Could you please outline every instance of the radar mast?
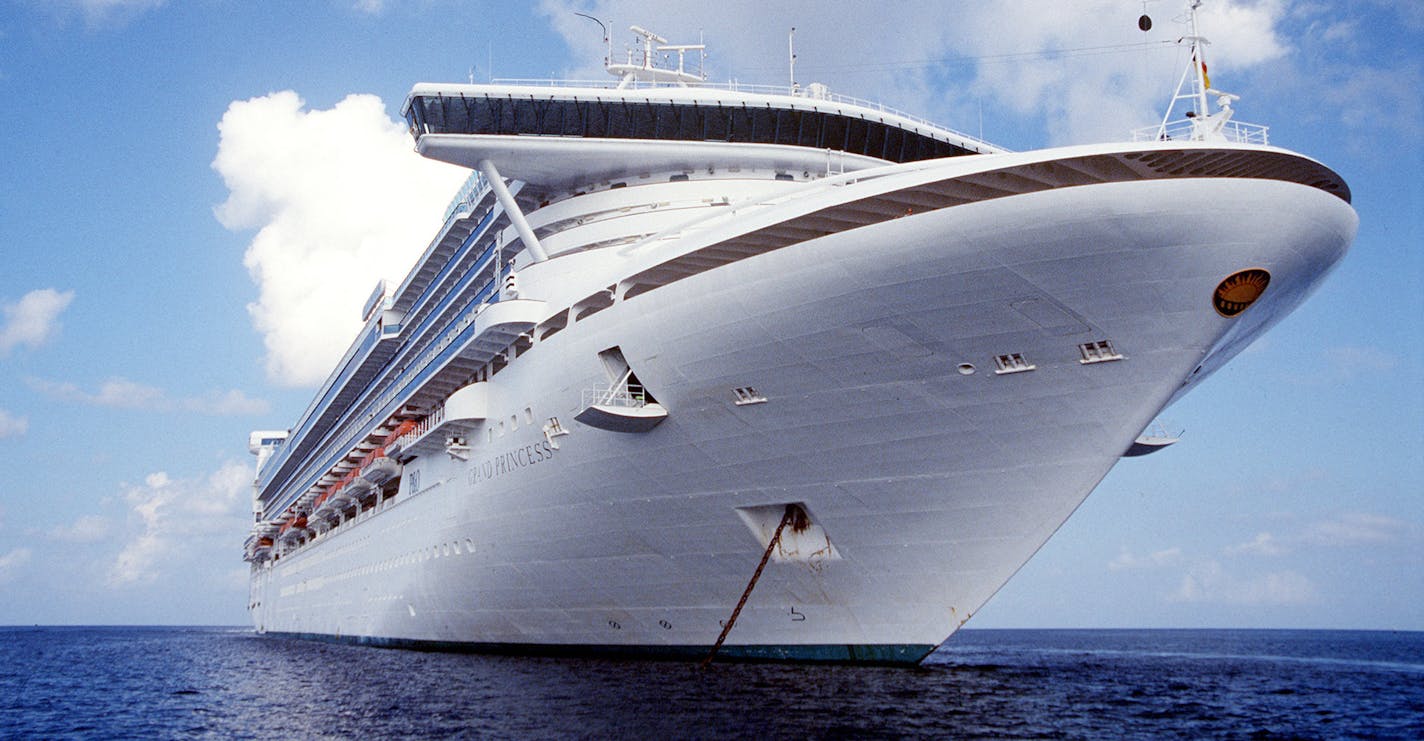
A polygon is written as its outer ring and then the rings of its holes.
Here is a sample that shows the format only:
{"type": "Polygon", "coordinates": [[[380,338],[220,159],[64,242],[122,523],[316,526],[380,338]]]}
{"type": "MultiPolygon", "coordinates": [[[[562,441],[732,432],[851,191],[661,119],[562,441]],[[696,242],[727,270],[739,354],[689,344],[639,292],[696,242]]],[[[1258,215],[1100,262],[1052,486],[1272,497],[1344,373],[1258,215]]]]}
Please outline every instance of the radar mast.
{"type": "Polygon", "coordinates": [[[627,61],[622,63],[606,62],[605,69],[619,79],[618,89],[624,89],[640,82],[654,84],[671,84],[684,87],[705,82],[706,78],[703,69],[705,58],[705,45],[700,43],[675,45],[669,43],[667,39],[638,25],[632,25],[629,29],[641,37],[636,50],[630,48],[627,53],[627,61]],[[666,53],[677,52],[677,67],[657,66],[657,53],[666,53]],[[697,72],[686,70],[686,54],[689,50],[699,52],[697,72]]]}

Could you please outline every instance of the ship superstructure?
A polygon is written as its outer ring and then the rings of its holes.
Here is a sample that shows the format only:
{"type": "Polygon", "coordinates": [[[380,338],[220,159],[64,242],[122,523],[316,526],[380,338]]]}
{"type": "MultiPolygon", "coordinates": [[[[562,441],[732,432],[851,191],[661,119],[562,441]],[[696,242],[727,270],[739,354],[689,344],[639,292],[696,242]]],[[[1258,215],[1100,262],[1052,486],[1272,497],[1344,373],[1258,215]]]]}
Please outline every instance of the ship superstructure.
{"type": "Polygon", "coordinates": [[[250,609],[259,631],[376,643],[511,651],[702,655],[721,637],[728,657],[916,662],[953,632],[1052,534],[1121,456],[1156,451],[1172,440],[1143,433],[1156,415],[1297,305],[1345,253],[1357,223],[1346,184],[1323,164],[1265,143],[1265,129],[1229,122],[1231,97],[1209,112],[1203,64],[1182,85],[1199,93],[1193,117],[1153,128],[1148,141],[1014,152],[815,85],[777,90],[707,84],[682,60],[696,45],[674,46],[639,28],[644,52],[610,67],[616,86],[527,83],[416,85],[403,107],[418,153],[473,170],[431,243],[402,284],[372,293],[360,335],[292,430],[252,434],[258,457],[250,609]],[[679,55],[677,67],[656,63],[657,51],[679,55]]]}

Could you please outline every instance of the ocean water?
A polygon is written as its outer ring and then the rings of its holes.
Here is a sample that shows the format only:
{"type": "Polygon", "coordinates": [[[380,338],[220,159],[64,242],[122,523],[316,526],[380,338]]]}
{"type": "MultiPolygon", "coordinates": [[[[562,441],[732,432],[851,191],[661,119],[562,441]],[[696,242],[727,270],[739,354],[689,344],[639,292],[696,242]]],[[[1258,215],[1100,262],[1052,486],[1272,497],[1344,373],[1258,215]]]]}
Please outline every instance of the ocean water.
{"type": "Polygon", "coordinates": [[[1424,738],[1424,633],[1323,631],[1149,630],[965,630],[916,668],[719,664],[702,671],[686,663],[490,656],[381,649],[255,636],[248,629],[98,627],[94,628],[0,628],[0,738],[595,738],[612,737],[729,738],[908,737],[967,738],[1424,738]]]}

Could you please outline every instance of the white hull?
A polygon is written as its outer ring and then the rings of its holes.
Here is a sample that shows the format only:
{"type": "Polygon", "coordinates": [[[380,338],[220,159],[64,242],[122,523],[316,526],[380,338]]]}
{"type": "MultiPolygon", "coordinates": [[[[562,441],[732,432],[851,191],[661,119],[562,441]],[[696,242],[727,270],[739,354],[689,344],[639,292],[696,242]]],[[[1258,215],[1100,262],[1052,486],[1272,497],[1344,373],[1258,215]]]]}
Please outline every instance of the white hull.
{"type": "Polygon", "coordinates": [[[696,653],[711,646],[752,574],[766,543],[748,524],[745,508],[801,503],[834,548],[818,556],[775,560],[768,565],[722,650],[731,655],[915,662],[960,627],[1059,528],[1160,410],[1301,301],[1349,246],[1357,217],[1346,202],[1317,188],[1272,179],[1137,180],[1060,188],[915,213],[731,262],[613,305],[534,345],[488,383],[489,414],[465,462],[441,453],[408,461],[396,498],[300,549],[253,567],[252,615],[258,630],[366,641],[557,651],[610,648],[642,653],[696,653]],[[609,382],[597,353],[616,345],[668,412],[667,420],[645,434],[611,432],[574,423],[582,390],[609,382]],[[1210,296],[1223,278],[1247,267],[1270,271],[1271,289],[1243,315],[1227,319],[1214,311],[1210,296]],[[1077,344],[1109,339],[1124,360],[1084,365],[1077,344]],[[1035,370],[996,375],[993,358],[1019,352],[1035,370]],[[753,386],[768,401],[738,407],[731,390],[753,386]],[[548,441],[539,425],[555,416],[571,434],[548,441]]]}

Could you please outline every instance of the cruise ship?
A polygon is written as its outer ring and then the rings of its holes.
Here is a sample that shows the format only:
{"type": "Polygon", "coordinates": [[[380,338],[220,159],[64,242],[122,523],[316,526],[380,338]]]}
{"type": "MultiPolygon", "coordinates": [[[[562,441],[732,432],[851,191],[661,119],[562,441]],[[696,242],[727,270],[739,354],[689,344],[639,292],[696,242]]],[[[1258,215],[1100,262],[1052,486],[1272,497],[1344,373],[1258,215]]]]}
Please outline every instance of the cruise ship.
{"type": "Polygon", "coordinates": [[[675,45],[635,25],[640,44],[625,60],[605,60],[611,83],[416,84],[402,107],[418,154],[472,170],[422,255],[400,285],[378,285],[363,308],[364,327],[291,430],[253,432],[255,522],[244,547],[251,571],[249,611],[258,633],[437,650],[915,664],[955,632],[1039,549],[1122,457],[1160,451],[1174,439],[1150,432],[1157,416],[1300,304],[1344,255],[1358,226],[1348,186],[1324,164],[1268,143],[1266,128],[1234,120],[1234,96],[1211,87],[1193,25],[1189,62],[1168,115],[1133,141],[1015,152],[817,84],[776,88],[708,84],[696,66],[701,45],[675,45]]]}

